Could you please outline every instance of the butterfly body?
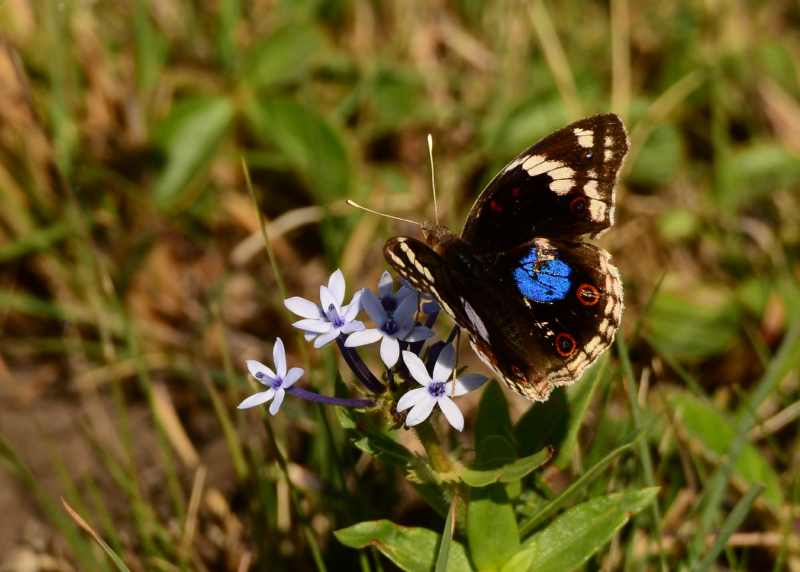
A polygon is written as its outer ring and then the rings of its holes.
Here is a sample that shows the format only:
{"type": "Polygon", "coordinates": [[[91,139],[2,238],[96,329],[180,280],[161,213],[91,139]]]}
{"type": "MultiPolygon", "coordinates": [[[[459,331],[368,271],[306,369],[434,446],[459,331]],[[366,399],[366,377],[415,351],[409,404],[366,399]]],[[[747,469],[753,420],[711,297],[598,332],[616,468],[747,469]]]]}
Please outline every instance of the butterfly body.
{"type": "Polygon", "coordinates": [[[606,251],[583,240],[587,236],[596,237],[613,224],[614,208],[613,184],[628,146],[622,122],[614,115],[602,115],[581,120],[554,133],[520,154],[490,182],[473,206],[460,237],[443,226],[423,225],[423,242],[406,236],[389,239],[384,250],[387,261],[418,289],[431,293],[460,326],[468,332],[473,349],[504,383],[528,399],[545,401],[554,387],[573,383],[610,344],[621,319],[623,300],[621,280],[606,251]]]}

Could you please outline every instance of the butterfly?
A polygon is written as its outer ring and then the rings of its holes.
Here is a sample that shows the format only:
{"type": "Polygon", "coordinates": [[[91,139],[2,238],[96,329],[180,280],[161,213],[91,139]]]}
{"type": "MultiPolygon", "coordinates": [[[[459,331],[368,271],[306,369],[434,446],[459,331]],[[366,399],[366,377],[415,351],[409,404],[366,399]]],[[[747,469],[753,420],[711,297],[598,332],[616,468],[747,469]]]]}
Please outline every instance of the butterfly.
{"type": "Polygon", "coordinates": [[[434,296],[442,307],[469,336],[470,345],[486,365],[510,388],[529,400],[546,401],[554,387],[572,384],[610,346],[620,323],[623,307],[623,290],[620,276],[607,251],[586,241],[599,236],[614,224],[615,180],[630,144],[622,121],[615,114],[602,114],[579,120],[547,136],[518,155],[493,178],[472,206],[460,236],[440,225],[422,224],[422,241],[404,236],[388,239],[383,254],[390,265],[415,287],[434,296]]]}

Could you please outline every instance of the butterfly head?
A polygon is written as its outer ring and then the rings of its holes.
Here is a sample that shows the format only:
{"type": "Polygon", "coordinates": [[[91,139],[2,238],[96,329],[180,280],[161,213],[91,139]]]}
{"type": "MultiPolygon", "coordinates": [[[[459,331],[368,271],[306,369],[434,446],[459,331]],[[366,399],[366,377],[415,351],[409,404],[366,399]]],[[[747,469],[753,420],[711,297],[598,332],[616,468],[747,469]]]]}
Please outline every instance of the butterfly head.
{"type": "Polygon", "coordinates": [[[422,238],[435,252],[441,256],[444,252],[447,246],[453,242],[460,239],[455,234],[443,225],[427,223],[422,223],[421,230],[422,238]]]}

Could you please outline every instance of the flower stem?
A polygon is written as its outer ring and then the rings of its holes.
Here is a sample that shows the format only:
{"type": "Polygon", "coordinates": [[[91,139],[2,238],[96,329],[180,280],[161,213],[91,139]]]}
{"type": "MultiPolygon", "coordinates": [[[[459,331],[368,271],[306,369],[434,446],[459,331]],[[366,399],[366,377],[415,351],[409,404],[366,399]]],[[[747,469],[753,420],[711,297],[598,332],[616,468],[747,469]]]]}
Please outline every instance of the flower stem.
{"type": "Polygon", "coordinates": [[[354,399],[340,398],[322,395],[296,387],[289,387],[286,392],[297,397],[311,401],[331,405],[355,408],[367,408],[375,405],[374,401],[367,399],[354,399]]]}
{"type": "Polygon", "coordinates": [[[442,473],[450,472],[453,468],[452,463],[442,447],[437,434],[430,421],[416,426],[415,428],[418,436],[425,449],[432,466],[437,472],[442,473]]]}
{"type": "Polygon", "coordinates": [[[343,337],[339,336],[336,340],[336,342],[344,359],[356,377],[366,388],[377,395],[382,394],[386,389],[384,385],[380,382],[364,363],[360,356],[355,350],[344,345],[343,337]]]}

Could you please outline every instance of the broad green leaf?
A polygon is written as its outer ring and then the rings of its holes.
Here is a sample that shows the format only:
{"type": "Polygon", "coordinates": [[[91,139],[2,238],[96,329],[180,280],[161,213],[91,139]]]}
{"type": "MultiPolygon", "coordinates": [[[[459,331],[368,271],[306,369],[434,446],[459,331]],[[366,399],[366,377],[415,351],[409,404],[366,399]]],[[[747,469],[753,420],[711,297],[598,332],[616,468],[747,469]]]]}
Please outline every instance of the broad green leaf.
{"type": "Polygon", "coordinates": [[[800,157],[774,141],[764,141],[731,153],[725,164],[725,168],[729,175],[731,184],[725,186],[720,197],[721,205],[727,208],[735,208],[749,203],[768,194],[772,196],[778,189],[794,187],[800,179],[800,157]]]}
{"type": "Polygon", "coordinates": [[[565,388],[560,387],[553,390],[548,400],[544,402],[534,402],[514,426],[514,433],[519,455],[529,455],[547,446],[552,446],[558,450],[567,433],[571,416],[565,388]]]}
{"type": "Polygon", "coordinates": [[[729,293],[715,288],[698,286],[694,291],[692,299],[661,291],[657,295],[645,320],[648,337],[652,338],[659,350],[677,359],[697,359],[721,353],[730,348],[739,337],[739,308],[729,293]]]}
{"type": "Polygon", "coordinates": [[[250,105],[247,110],[247,116],[257,135],[277,148],[297,175],[308,184],[309,189],[320,203],[326,203],[348,195],[350,184],[350,164],[346,148],[342,139],[335,129],[317,112],[311,108],[287,99],[277,98],[266,98],[250,105]]]}
{"type": "Polygon", "coordinates": [[[477,469],[467,469],[463,470],[460,476],[462,481],[472,487],[481,487],[498,482],[507,483],[521,479],[547,462],[551,457],[553,453],[553,448],[547,447],[542,450],[532,455],[518,459],[500,467],[485,470],[477,469]]]}
{"type": "Polygon", "coordinates": [[[563,492],[543,506],[540,511],[535,514],[528,520],[520,526],[521,534],[523,538],[558,511],[562,507],[577,497],[584,489],[607,469],[614,460],[633,445],[633,441],[619,447],[611,452],[585,472],[563,492]]]}
{"type": "Polygon", "coordinates": [[[514,510],[504,486],[497,484],[471,490],[471,495],[467,509],[466,526],[470,555],[477,568],[482,571],[499,570],[506,561],[519,550],[520,539],[514,510]]]}
{"type": "Polygon", "coordinates": [[[155,184],[154,197],[157,205],[163,209],[169,209],[188,199],[186,192],[187,186],[193,177],[201,170],[208,167],[209,161],[226,132],[233,118],[234,110],[232,103],[227,98],[211,96],[186,99],[175,106],[168,117],[157,127],[155,135],[156,141],[167,157],[166,165],[155,184]]]}
{"type": "Polygon", "coordinates": [[[511,558],[503,568],[503,572],[518,572],[524,570],[535,572],[568,572],[579,567],[604,546],[623,525],[634,515],[642,510],[655,499],[659,488],[652,488],[628,491],[595,498],[576,506],[562,514],[544,529],[526,540],[521,550],[511,558]]]}
{"type": "Polygon", "coordinates": [[[280,28],[253,46],[247,55],[244,70],[245,80],[257,88],[265,88],[288,82],[302,77],[308,73],[322,45],[323,39],[316,28],[306,22],[280,28]]]}
{"type": "MultiPolygon", "coordinates": [[[[431,572],[434,568],[439,544],[441,538],[439,534],[425,528],[400,526],[387,520],[367,521],[333,532],[338,541],[347,546],[358,549],[362,549],[371,546],[375,547],[401,569],[407,572],[431,572]]],[[[469,572],[473,570],[464,548],[460,543],[453,541],[450,546],[447,570],[451,572],[469,572]]]]}
{"type": "MultiPolygon", "coordinates": [[[[684,428],[692,439],[700,443],[707,454],[716,459],[727,453],[735,436],[734,423],[725,414],[708,402],[684,392],[680,392],[671,396],[669,400],[676,413],[677,420],[684,428]]],[[[783,494],[779,477],[768,461],[764,458],[756,447],[748,443],[744,447],[735,465],[735,473],[750,485],[760,483],[765,486],[763,497],[775,510],[783,504],[783,494]]]]}
{"type": "Polygon", "coordinates": [[[513,445],[513,434],[506,399],[498,383],[490,383],[482,394],[475,423],[475,444],[476,456],[475,467],[481,469],[497,468],[515,460],[516,454],[513,445]]]}

